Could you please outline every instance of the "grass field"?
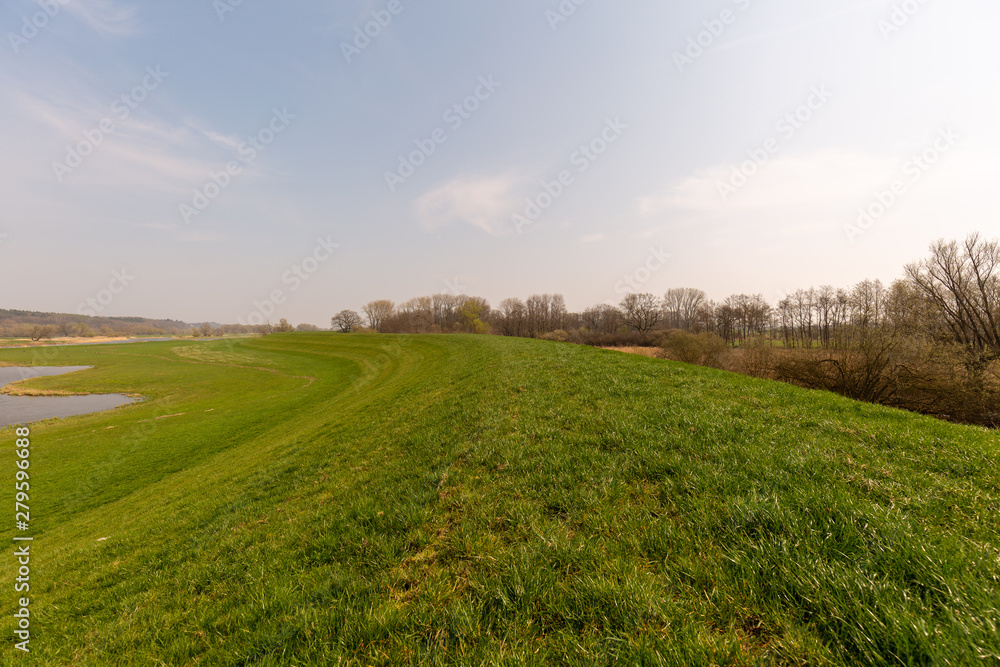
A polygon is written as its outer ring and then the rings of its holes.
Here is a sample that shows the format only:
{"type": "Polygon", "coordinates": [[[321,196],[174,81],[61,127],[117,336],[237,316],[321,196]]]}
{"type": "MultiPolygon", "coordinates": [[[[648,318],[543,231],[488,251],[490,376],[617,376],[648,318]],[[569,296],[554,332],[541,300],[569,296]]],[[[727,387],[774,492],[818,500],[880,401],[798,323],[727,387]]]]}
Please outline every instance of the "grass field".
{"type": "MultiPolygon", "coordinates": [[[[296,333],[249,340],[56,348],[48,365],[94,365],[91,371],[25,383],[35,389],[143,394],[146,402],[107,413],[38,424],[32,428],[32,656],[13,651],[14,558],[0,559],[4,664],[147,665],[388,665],[411,664],[938,665],[997,664],[1000,658],[1000,499],[997,434],[783,385],[622,353],[549,342],[482,336],[381,336],[296,333]]],[[[6,429],[3,497],[10,512],[1,539],[13,538],[13,429],[6,429]]],[[[32,350],[3,350],[0,363],[30,363],[32,350]]]]}

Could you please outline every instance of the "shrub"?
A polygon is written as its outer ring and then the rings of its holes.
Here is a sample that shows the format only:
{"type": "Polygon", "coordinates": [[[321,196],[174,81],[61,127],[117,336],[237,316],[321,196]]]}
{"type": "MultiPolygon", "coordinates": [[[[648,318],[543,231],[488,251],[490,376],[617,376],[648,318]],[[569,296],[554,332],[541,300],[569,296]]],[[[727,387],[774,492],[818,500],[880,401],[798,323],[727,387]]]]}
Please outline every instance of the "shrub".
{"type": "Polygon", "coordinates": [[[725,368],[730,351],[725,340],[712,333],[706,332],[695,334],[684,331],[672,331],[662,344],[665,355],[669,358],[686,363],[717,368],[725,368]]]}
{"type": "Polygon", "coordinates": [[[738,368],[740,372],[753,377],[764,378],[770,378],[774,377],[775,355],[773,341],[762,336],[755,336],[744,341],[739,348],[738,368]]]}
{"type": "Polygon", "coordinates": [[[799,350],[787,352],[776,365],[775,372],[778,379],[808,388],[827,390],[852,398],[922,413],[953,421],[995,427],[1000,426],[1000,396],[995,386],[978,382],[964,362],[968,358],[961,346],[944,344],[912,336],[899,336],[886,332],[867,333],[853,348],[846,350],[799,350]]]}
{"type": "Polygon", "coordinates": [[[582,328],[577,332],[572,332],[577,336],[580,343],[596,347],[660,347],[663,343],[666,331],[652,331],[644,333],[633,331],[625,331],[609,334],[592,332],[582,328]]]}

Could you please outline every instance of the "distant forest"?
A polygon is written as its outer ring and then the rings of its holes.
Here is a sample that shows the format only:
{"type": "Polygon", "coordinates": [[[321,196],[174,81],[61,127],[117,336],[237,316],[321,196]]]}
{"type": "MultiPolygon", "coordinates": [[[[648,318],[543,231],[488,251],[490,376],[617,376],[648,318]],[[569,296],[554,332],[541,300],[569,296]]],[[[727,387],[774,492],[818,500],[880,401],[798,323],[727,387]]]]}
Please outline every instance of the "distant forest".
{"type": "Polygon", "coordinates": [[[37,340],[56,337],[133,336],[175,335],[189,335],[193,329],[190,324],[173,320],[158,320],[135,317],[94,317],[79,315],[0,309],[0,337],[9,338],[33,338],[37,340]]]}

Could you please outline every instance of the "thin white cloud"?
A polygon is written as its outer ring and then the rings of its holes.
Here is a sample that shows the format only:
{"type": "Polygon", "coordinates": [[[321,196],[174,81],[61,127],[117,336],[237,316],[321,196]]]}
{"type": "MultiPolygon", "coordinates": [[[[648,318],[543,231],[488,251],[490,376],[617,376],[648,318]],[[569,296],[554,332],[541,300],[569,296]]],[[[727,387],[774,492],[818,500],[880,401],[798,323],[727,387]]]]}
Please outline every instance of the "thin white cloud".
{"type": "Polygon", "coordinates": [[[104,36],[122,37],[135,35],[141,33],[141,26],[138,16],[137,8],[133,5],[129,5],[108,0],[71,0],[62,6],[83,23],[96,32],[104,36]]]}
{"type": "Polygon", "coordinates": [[[225,147],[231,150],[236,150],[244,140],[239,137],[225,135],[212,131],[203,131],[203,135],[215,144],[225,147]]]}
{"type": "Polygon", "coordinates": [[[603,241],[608,238],[606,234],[602,233],[598,233],[585,236],[581,239],[581,243],[595,243],[603,241]]]}
{"type": "Polygon", "coordinates": [[[720,164],[704,168],[670,186],[663,191],[641,197],[636,204],[642,215],[654,215],[667,211],[683,210],[710,213],[720,213],[759,210],[777,207],[795,207],[803,205],[833,205],[847,198],[852,201],[863,197],[866,192],[894,177],[901,164],[900,158],[870,155],[844,149],[828,149],[810,153],[784,154],[773,158],[754,173],[746,177],[743,185],[739,174],[740,164],[720,164]],[[721,192],[727,186],[734,187],[735,191],[721,192]]]}
{"type": "Polygon", "coordinates": [[[425,229],[432,230],[452,224],[461,223],[469,224],[491,234],[499,234],[505,231],[515,207],[515,198],[513,194],[518,180],[508,176],[459,177],[419,197],[415,203],[416,212],[425,229]]]}
{"type": "Polygon", "coordinates": [[[159,191],[184,191],[190,182],[206,178],[209,170],[218,168],[220,160],[210,157],[203,140],[199,142],[202,133],[168,123],[146,114],[142,106],[123,120],[107,106],[94,100],[74,99],[57,96],[47,99],[37,95],[21,93],[11,97],[7,110],[15,117],[20,117],[23,131],[39,139],[23,147],[31,153],[24,158],[36,163],[41,156],[49,168],[42,174],[35,174],[53,183],[58,182],[53,164],[67,162],[67,147],[75,149],[82,142],[89,145],[95,143],[86,136],[97,137],[97,143],[78,167],[63,175],[65,183],[86,183],[92,185],[131,185],[159,191]],[[102,121],[110,121],[114,128],[110,134],[100,130],[102,121]]]}

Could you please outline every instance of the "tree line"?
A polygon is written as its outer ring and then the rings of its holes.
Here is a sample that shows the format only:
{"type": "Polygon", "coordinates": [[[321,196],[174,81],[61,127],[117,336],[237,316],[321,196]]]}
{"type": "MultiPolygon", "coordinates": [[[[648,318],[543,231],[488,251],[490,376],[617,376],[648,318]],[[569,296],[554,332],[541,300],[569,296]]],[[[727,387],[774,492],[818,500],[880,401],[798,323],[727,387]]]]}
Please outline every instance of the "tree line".
{"type": "Polygon", "coordinates": [[[905,267],[901,277],[888,285],[878,280],[864,280],[849,288],[823,286],[800,289],[771,304],[761,294],[735,294],[718,303],[696,288],[673,288],[663,294],[629,293],[617,304],[597,304],[578,313],[568,311],[561,294],[533,294],[526,299],[506,298],[494,307],[483,297],[443,294],[415,298],[400,304],[383,299],[367,303],[361,312],[342,310],[330,323],[341,332],[367,330],[385,333],[474,333],[541,338],[599,345],[661,345],[666,355],[742,371],[949,418],[995,426],[1000,425],[1000,284],[1000,242],[973,234],[963,241],[940,240],[931,245],[927,256],[905,267]]]}

